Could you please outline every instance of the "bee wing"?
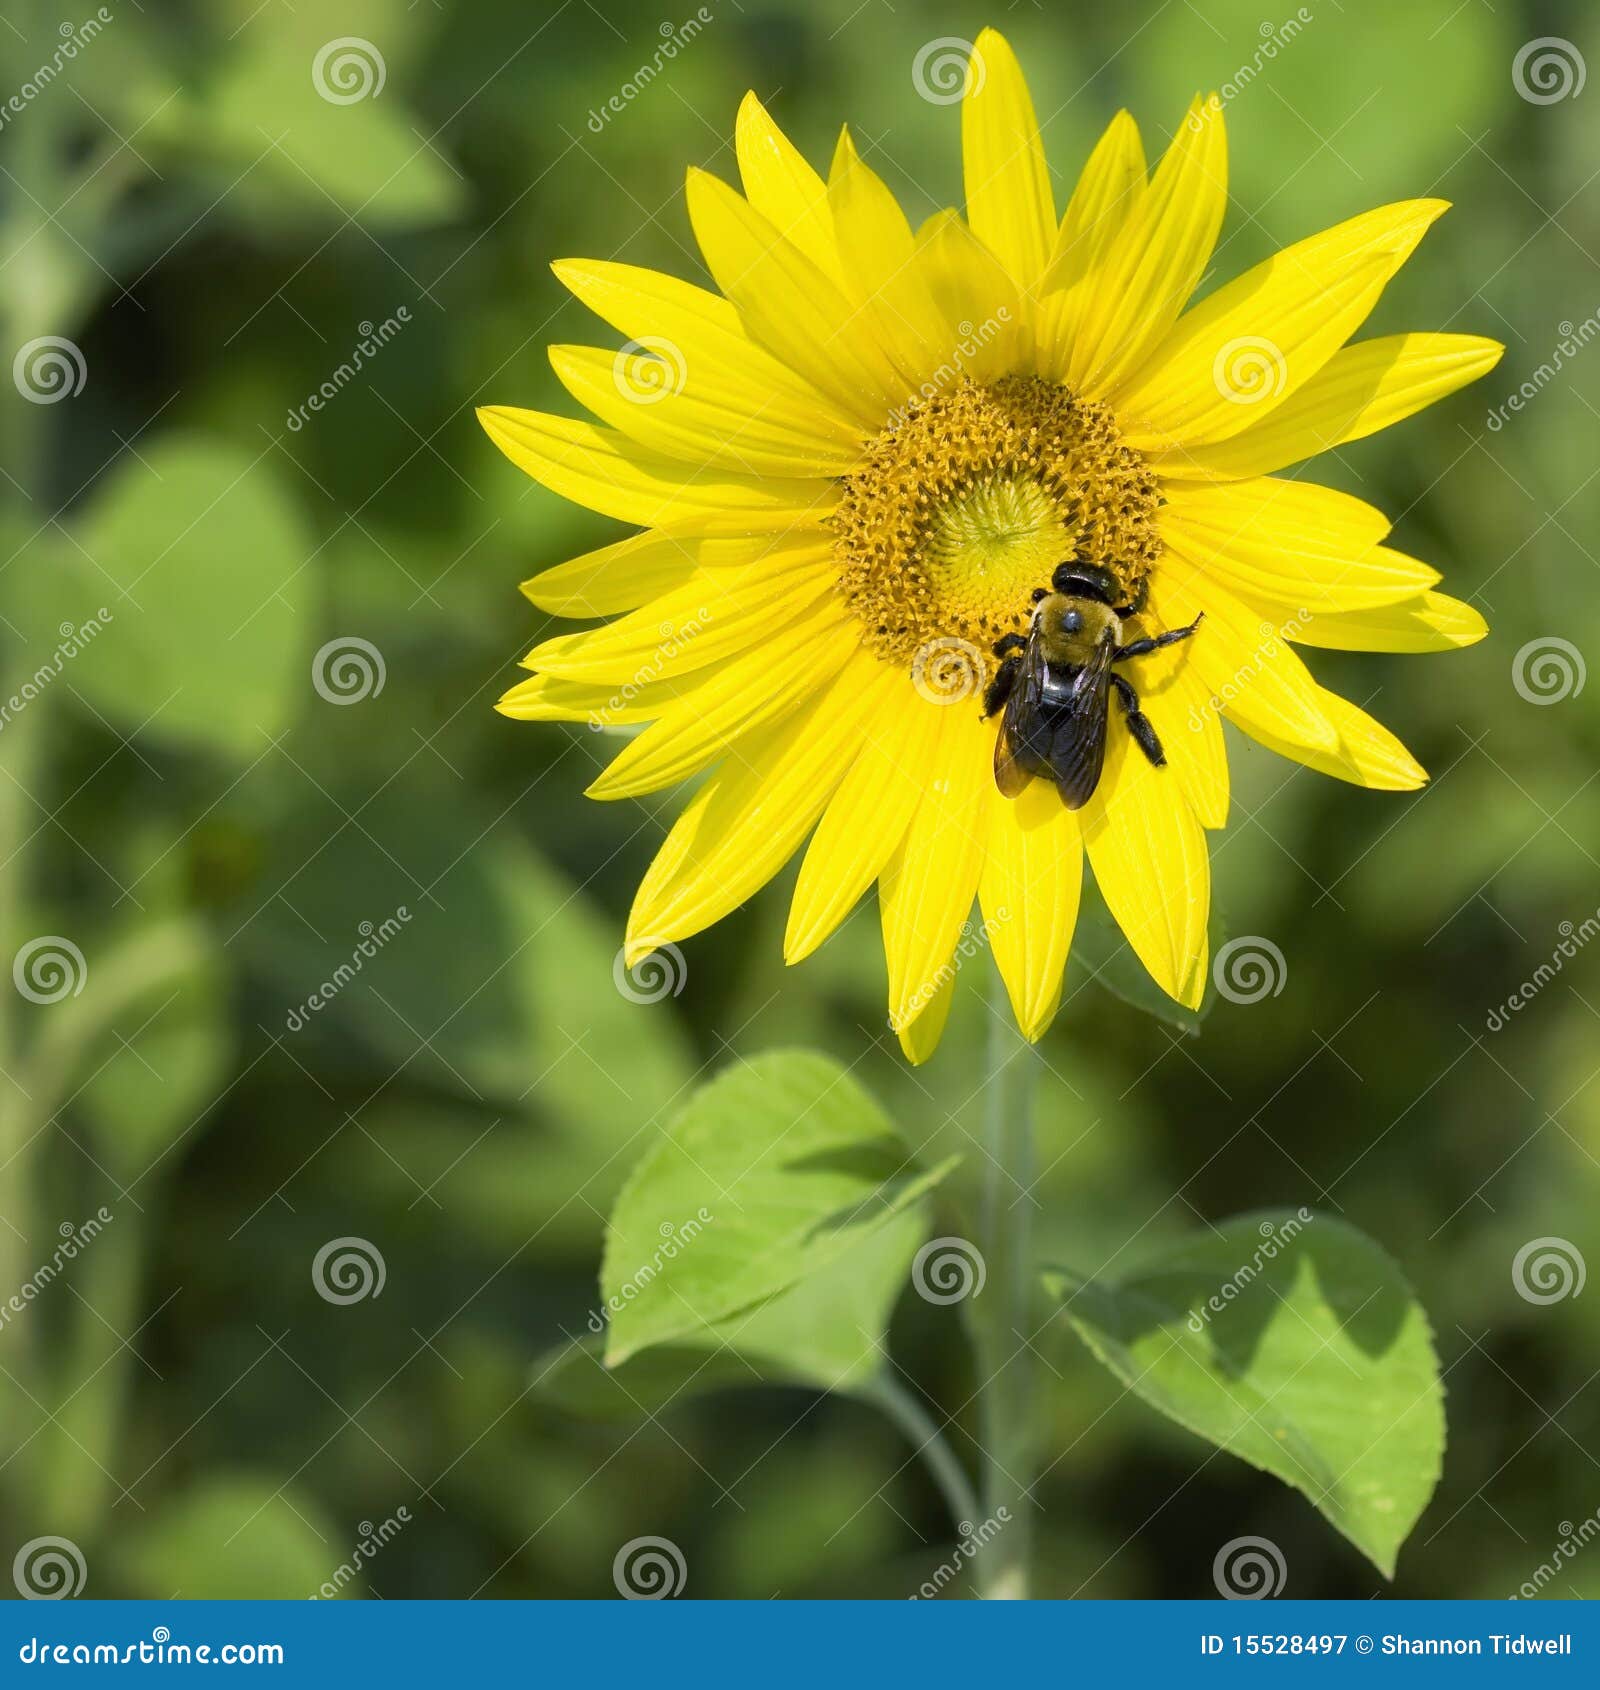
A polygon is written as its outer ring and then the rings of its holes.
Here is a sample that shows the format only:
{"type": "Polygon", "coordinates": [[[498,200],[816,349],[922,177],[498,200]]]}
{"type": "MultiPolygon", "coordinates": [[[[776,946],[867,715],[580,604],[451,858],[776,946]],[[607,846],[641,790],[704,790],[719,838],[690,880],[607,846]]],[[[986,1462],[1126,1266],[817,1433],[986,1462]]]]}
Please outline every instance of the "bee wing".
{"type": "Polygon", "coordinates": [[[1101,776],[1106,749],[1110,675],[1114,649],[1109,642],[1097,646],[1090,662],[1075,672],[1068,700],[1056,708],[1048,764],[1066,808],[1079,810],[1093,794],[1101,776]]]}
{"type": "Polygon", "coordinates": [[[1029,744],[1024,725],[1038,722],[1045,676],[1045,663],[1037,635],[1031,632],[1021,659],[1021,669],[1003,714],[995,748],[994,773],[998,789],[1007,798],[1016,798],[1047,763],[1047,747],[1029,744]]]}
{"type": "Polygon", "coordinates": [[[1002,723],[996,742],[994,762],[994,773],[997,786],[1002,795],[1008,798],[1015,798],[1023,792],[1033,777],[1033,773],[1020,758],[1020,749],[1009,730],[1009,711],[1002,723]]]}

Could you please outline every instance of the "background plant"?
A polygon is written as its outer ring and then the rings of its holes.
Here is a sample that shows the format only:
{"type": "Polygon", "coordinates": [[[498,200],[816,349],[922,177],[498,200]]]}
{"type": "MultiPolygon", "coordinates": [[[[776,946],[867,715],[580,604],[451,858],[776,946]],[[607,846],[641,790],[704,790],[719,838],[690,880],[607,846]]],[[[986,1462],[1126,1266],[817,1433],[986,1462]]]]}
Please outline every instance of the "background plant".
{"type": "MultiPolygon", "coordinates": [[[[600,752],[588,733],[528,735],[488,710],[540,628],[514,581],[612,533],[487,460],[469,407],[493,392],[560,407],[540,346],[595,333],[544,269],[557,248],[696,273],[680,208],[680,159],[722,170],[736,94],[754,84],[814,154],[843,113],[913,211],[934,209],[958,180],[950,115],[912,79],[919,49],[989,20],[954,6],[725,8],[595,132],[587,119],[659,51],[662,17],[640,7],[254,8],[126,6],[0,125],[0,307],[6,364],[44,340],[1,397],[5,697],[53,669],[0,723],[3,959],[55,937],[82,954],[82,990],[7,987],[0,1066],[0,1301],[103,1206],[116,1218],[0,1328],[0,1550],[57,1535],[80,1547],[90,1594],[308,1594],[353,1565],[344,1594],[614,1594],[616,1556],[634,1539],[668,1539],[695,1595],[912,1594],[957,1544],[948,1499],[881,1402],[750,1381],[609,1422],[561,1397],[547,1360],[599,1307],[603,1226],[628,1170],[703,1079],[766,1050],[807,1045],[836,1053],[929,1170],[962,1156],[928,1196],[927,1239],[981,1211],[984,958],[965,968],[947,1049],[913,1075],[883,1025],[869,909],[793,983],[776,962],[781,893],[690,944],[668,988],[615,984],[621,913],[663,824],[575,796],[600,752]],[[353,1239],[382,1260],[380,1291],[360,1278],[313,1278],[324,1246],[353,1239]],[[335,373],[392,317],[403,324],[345,381],[335,373]],[[356,1549],[401,1509],[411,1517],[371,1558],[356,1549]],[[298,1031],[289,1015],[363,957],[298,1031]],[[71,657],[57,652],[103,606],[106,626],[71,657]]],[[[1077,990],[1044,1051],[1035,1222],[1049,1260],[1120,1278],[1231,1212],[1315,1210],[1385,1241],[1433,1314],[1455,1438],[1442,1490],[1399,1565],[1403,1593],[1510,1594],[1593,1509],[1593,1299],[1512,1274],[1531,1240],[1594,1251],[1596,957],[1584,949],[1497,1031],[1487,1020],[1600,905],[1593,691],[1520,655],[1553,638],[1595,652],[1593,403],[1585,324],[1597,310],[1593,103],[1513,75],[1524,44],[1551,35],[1594,53],[1581,7],[1330,6],[1268,59],[1259,10],[1239,4],[1008,17],[1060,161],[1080,154],[1120,101],[1156,131],[1201,84],[1231,84],[1239,212],[1225,230],[1230,270],[1362,205],[1421,191],[1457,200],[1375,328],[1416,321],[1503,334],[1508,356],[1487,382],[1339,461],[1489,615],[1495,637],[1436,670],[1327,654],[1332,679],[1403,731],[1436,783],[1408,801],[1354,793],[1239,750],[1239,811],[1216,856],[1233,932],[1270,941],[1285,962],[1279,991],[1223,990],[1199,1034],[1137,1016],[1087,977],[1135,989],[1111,942],[1079,944],[1077,990]]],[[[1209,1595],[1220,1550],[1253,1537],[1278,1549],[1291,1594],[1369,1594],[1380,1579],[1290,1492],[1135,1405],[1060,1319],[1034,1337],[1043,1438],[1038,1586],[1056,1593],[1209,1595]]],[[[883,1311],[899,1386],[970,1461],[970,1304],[909,1293],[883,1311]]],[[[7,96],[62,50],[60,8],[37,7],[0,36],[7,96]]],[[[1595,1595],[1600,1572],[1580,1553],[1539,1590],[1595,1595]]]]}

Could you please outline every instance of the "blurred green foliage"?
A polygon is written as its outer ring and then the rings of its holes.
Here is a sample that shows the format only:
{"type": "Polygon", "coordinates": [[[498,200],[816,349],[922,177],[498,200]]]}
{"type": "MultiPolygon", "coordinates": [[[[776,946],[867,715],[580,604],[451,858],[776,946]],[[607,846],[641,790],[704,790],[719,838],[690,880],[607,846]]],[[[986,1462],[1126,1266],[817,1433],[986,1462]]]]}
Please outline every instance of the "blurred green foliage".
{"type": "MultiPolygon", "coordinates": [[[[1061,191],[1119,103],[1161,141],[1196,88],[1235,81],[1269,34],[1257,0],[1022,9],[993,18],[950,4],[708,4],[714,20],[616,117],[589,121],[662,38],[662,14],[640,5],[169,3],[123,8],[0,128],[0,352],[59,336],[82,356],[79,392],[0,395],[6,693],[104,607],[104,629],[0,728],[0,914],[6,958],[39,934],[69,938],[86,959],[83,991],[49,1003],[8,997],[0,1070],[0,1300],[48,1260],[61,1229],[105,1205],[116,1220],[0,1332],[0,1552],[47,1533],[82,1545],[91,1595],[312,1594],[401,1506],[412,1518],[342,1589],[388,1597],[610,1595],[618,1545],[654,1533],[683,1546],[693,1595],[905,1595],[949,1552],[949,1518],[901,1433],[867,1405],[778,1384],[708,1395],[627,1424],[569,1410],[533,1366],[595,1310],[603,1219],[627,1172],[696,1077],[776,1044],[832,1051],[880,1099],[927,1166],[968,1153],[935,1205],[971,1180],[984,1016],[969,968],[939,1057],[910,1072],[884,1024],[882,962],[870,904],[800,973],[783,971],[781,885],[689,945],[682,993],[640,1005],[612,980],[626,903],[678,800],[602,807],[578,796],[607,749],[586,731],[510,724],[489,709],[544,626],[515,582],[617,530],[547,495],[498,459],[470,414],[481,401],[564,408],[541,351],[550,340],[613,342],[548,275],[549,259],[594,254],[701,277],[680,201],[686,163],[730,174],[733,110],[754,86],[815,160],[843,121],[916,219],[959,196],[959,113],[918,97],[910,65],[924,41],[1004,27],[1028,68],[1061,191]],[[381,1295],[330,1304],[311,1281],[316,1252],[342,1237],[371,1241],[385,1263],[381,1295]],[[383,87],[348,101],[317,92],[317,55],[344,37],[376,47],[383,87]],[[403,327],[321,411],[289,421],[361,342],[404,307],[403,327]],[[366,942],[376,953],[321,1007],[306,1006],[366,942]],[[333,641],[360,696],[328,697],[333,641]]],[[[1497,1033],[1488,1018],[1600,903],[1600,687],[1540,705],[1512,683],[1521,648],[1552,636],[1598,651],[1593,450],[1600,354],[1580,356],[1501,429],[1485,420],[1597,306],[1596,100],[1519,98],[1511,65],[1532,36],[1597,45],[1582,5],[1398,0],[1324,9],[1230,99],[1233,206],[1217,265],[1223,277],[1320,225],[1386,200],[1430,192],[1455,200],[1372,324],[1498,334],[1508,357],[1479,388],[1317,467],[1394,513],[1397,545],[1438,564],[1495,630],[1471,651],[1433,659],[1312,654],[1317,673],[1392,724],[1436,777],[1418,796],[1369,795],[1293,768],[1231,736],[1237,810],[1214,855],[1227,930],[1271,937],[1288,964],[1279,996],[1217,1005],[1196,1033],[1136,1014],[1079,975],[1047,1044],[1037,1196],[1050,1259],[1116,1275],[1213,1216],[1307,1203],[1355,1222],[1398,1257],[1434,1317],[1452,1436],[1442,1488],[1399,1563],[1402,1594],[1507,1595],[1595,1508],[1595,1295],[1531,1304],[1513,1288],[1512,1257],[1545,1235],[1598,1248],[1600,951],[1582,953],[1497,1033]]],[[[1037,1338],[1048,1389],[1040,1587],[1049,1594],[1207,1596],[1217,1546],[1259,1532],[1283,1548],[1292,1595],[1368,1595],[1380,1581],[1296,1496],[1125,1398],[1058,1320],[1037,1338]]],[[[960,1422],[972,1387],[955,1311],[905,1297],[889,1341],[913,1387],[960,1422]]],[[[60,9],[36,4],[0,41],[5,93],[58,53],[60,9]]],[[[1600,1557],[1568,1565],[1553,1593],[1600,1596],[1600,1557]]]]}

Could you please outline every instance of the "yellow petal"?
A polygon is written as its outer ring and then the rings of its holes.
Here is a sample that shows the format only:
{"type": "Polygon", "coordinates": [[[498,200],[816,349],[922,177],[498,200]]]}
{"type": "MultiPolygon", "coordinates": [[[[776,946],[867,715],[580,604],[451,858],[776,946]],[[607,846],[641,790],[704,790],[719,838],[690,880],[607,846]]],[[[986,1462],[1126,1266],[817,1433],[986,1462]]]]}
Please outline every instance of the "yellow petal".
{"type": "Polygon", "coordinates": [[[804,837],[854,757],[862,730],[901,678],[875,657],[860,653],[818,698],[794,715],[755,734],[707,782],[673,826],[639,888],[629,920],[625,950],[628,966],[664,943],[688,936],[712,924],[758,890],[784,863],[804,837]]]}
{"type": "Polygon", "coordinates": [[[668,704],[651,726],[631,741],[587,789],[587,797],[606,800],[638,796],[683,782],[720,757],[740,755],[739,742],[762,725],[787,716],[834,676],[860,647],[858,627],[846,620],[838,601],[825,600],[808,614],[785,626],[782,634],[741,657],[702,674],[706,677],[687,698],[668,704]]]}
{"type": "Polygon", "coordinates": [[[1342,492],[1305,482],[1260,478],[1240,483],[1174,485],[1160,516],[1162,536],[1171,549],[1250,605],[1268,614],[1295,618],[1395,602],[1416,596],[1440,579],[1436,571],[1379,545],[1391,526],[1381,511],[1342,492]]]}
{"type": "Polygon", "coordinates": [[[944,974],[931,999],[913,1020],[894,1029],[904,1055],[911,1064],[919,1067],[933,1055],[947,1023],[953,999],[957,970],[952,966],[944,974]]]}
{"type": "Polygon", "coordinates": [[[629,611],[691,581],[699,570],[733,568],[763,562],[767,579],[775,581],[801,563],[821,561],[828,554],[828,542],[813,534],[709,537],[674,531],[649,530],[554,566],[521,584],[521,590],[539,609],[568,618],[592,618],[629,611]]]}
{"type": "Polygon", "coordinates": [[[707,531],[742,532],[821,523],[838,498],[823,482],[752,478],[721,470],[697,472],[682,463],[641,449],[614,431],[544,413],[503,407],[479,407],[477,417],[492,441],[518,467],[561,496],[624,521],[650,527],[695,521],[707,531]]]}
{"type": "Polygon", "coordinates": [[[1274,735],[1331,750],[1337,737],[1319,702],[1320,689],[1287,640],[1291,629],[1253,610],[1177,554],[1168,553],[1156,570],[1146,618],[1162,628],[1185,626],[1204,611],[1205,620],[1187,645],[1189,667],[1209,694],[1202,709],[1223,710],[1242,725],[1251,723],[1274,735]]]}
{"type": "Polygon", "coordinates": [[[1064,972],[1078,911],[1082,878],[1082,838],[1077,816],[1067,810],[1049,782],[1035,780],[1014,800],[1005,799],[990,783],[988,841],[980,888],[984,935],[1006,987],[1017,1022],[1026,1038],[1035,1041],[1046,1031],[1060,1004],[1064,972]]]}
{"type": "Polygon", "coordinates": [[[1427,591],[1412,599],[1376,608],[1315,617],[1299,627],[1291,637],[1298,643],[1330,649],[1400,653],[1437,652],[1468,646],[1484,638],[1489,630],[1485,619],[1472,605],[1435,591],[1427,591]]]}
{"type": "Polygon", "coordinates": [[[1215,444],[1175,450],[1157,458],[1153,464],[1163,476],[1235,479],[1270,473],[1395,424],[1482,375],[1498,363],[1504,349],[1498,342],[1467,335],[1419,333],[1381,337],[1342,348],[1301,388],[1239,434],[1215,444]]]}
{"type": "Polygon", "coordinates": [[[1214,293],[1184,317],[1112,397],[1128,441],[1138,450],[1159,451],[1171,445],[1195,446],[1239,435],[1309,383],[1369,314],[1387,284],[1447,205],[1441,200],[1406,201],[1366,213],[1283,250],[1214,293]]]}
{"type": "Polygon", "coordinates": [[[1085,843],[1098,887],[1136,955],[1163,991],[1190,1008],[1198,1008],[1205,989],[1210,876],[1205,833],[1169,769],[1153,767],[1125,732],[1111,735],[1102,781],[1081,814],[1085,843]]]}
{"type": "Polygon", "coordinates": [[[705,260],[723,293],[735,304],[751,337],[875,431],[888,411],[904,399],[904,382],[834,282],[728,185],[704,172],[691,169],[686,187],[691,221],[705,260]]]}
{"type": "Polygon", "coordinates": [[[1019,65],[1009,44],[993,29],[982,31],[970,57],[962,114],[963,177],[968,219],[973,231],[1005,266],[1026,300],[1034,296],[1049,259],[1057,226],[1048,169],[1033,105],[1019,65]]]}
{"type": "Polygon", "coordinates": [[[879,875],[900,844],[922,794],[934,778],[941,709],[921,698],[902,678],[902,689],[869,726],[858,754],[825,811],[803,859],[793,897],[784,944],[785,962],[796,963],[827,939],[879,875]]]}
{"type": "Polygon", "coordinates": [[[1092,151],[1058,229],[1042,287],[1047,296],[1040,305],[1039,352],[1042,372],[1059,378],[1067,372],[1088,292],[1087,279],[1104,259],[1120,229],[1136,214],[1146,188],[1147,165],[1137,126],[1129,112],[1120,111],[1092,151]]]}
{"type": "Polygon", "coordinates": [[[625,703],[617,698],[613,686],[572,680],[540,673],[509,689],[497,702],[494,709],[512,720],[554,721],[588,721],[597,726],[647,721],[661,708],[659,698],[650,702],[642,697],[625,703]]]}
{"type": "Polygon", "coordinates": [[[1253,738],[1271,750],[1322,773],[1370,788],[1395,791],[1414,790],[1427,782],[1427,773],[1397,738],[1373,718],[1337,694],[1319,688],[1321,709],[1337,731],[1333,748],[1311,747],[1291,739],[1281,740],[1252,724],[1238,724],[1253,738]]]}
{"type": "Polygon", "coordinates": [[[932,215],[917,232],[917,259],[933,296],[961,350],[951,380],[965,374],[981,381],[1012,373],[1024,364],[1030,337],[1021,295],[1008,271],[953,210],[932,215]]]}
{"type": "Polygon", "coordinates": [[[745,95],[736,119],[735,144],[742,184],[749,204],[831,280],[842,285],[843,279],[827,191],[820,177],[777,126],[752,90],[745,95]]]}
{"type": "Polygon", "coordinates": [[[713,293],[663,273],[624,264],[595,260],[564,260],[551,265],[558,279],[587,307],[641,347],[653,348],[669,361],[674,353],[707,391],[726,395],[730,404],[759,412],[770,425],[804,433],[808,428],[829,445],[849,449],[859,446],[865,432],[858,421],[749,338],[732,304],[713,293]]]}
{"type": "MultiPolygon", "coordinates": [[[[1230,779],[1220,714],[1212,704],[1212,695],[1195,666],[1194,638],[1133,661],[1124,671],[1138,692],[1142,709],[1152,722],[1172,770],[1202,825],[1215,830],[1226,825],[1230,801],[1230,779]]],[[[1131,631],[1132,635],[1160,633],[1163,629],[1147,619],[1140,619],[1131,631]]]]}
{"type": "Polygon", "coordinates": [[[899,849],[886,866],[880,881],[880,908],[889,976],[889,1013],[892,1027],[909,1023],[932,1002],[974,901],[984,850],[995,729],[970,708],[937,708],[939,745],[919,803],[899,849]]]}
{"type": "Polygon", "coordinates": [[[1083,279],[1102,259],[1140,204],[1147,180],[1146,159],[1136,122],[1126,110],[1119,111],[1090,154],[1057,232],[1044,282],[1048,291],[1067,290],[1083,279]]]}
{"type": "Polygon", "coordinates": [[[1220,103],[1214,98],[1195,102],[1158,168],[1133,217],[1120,230],[1090,280],[1068,372],[1070,384],[1093,398],[1107,393],[1164,338],[1198,284],[1213,251],[1227,201],[1226,143],[1220,103]]]}
{"type": "Polygon", "coordinates": [[[769,637],[772,627],[784,627],[809,608],[830,601],[835,591],[827,550],[795,546],[746,569],[702,572],[683,585],[607,625],[546,640],[524,659],[527,667],[577,680],[613,683],[634,691],[659,679],[677,676],[737,654],[769,637]]]}
{"type": "Polygon", "coordinates": [[[828,477],[849,473],[859,462],[859,447],[830,441],[815,425],[814,417],[797,427],[768,416],[768,396],[755,391],[732,392],[702,380],[699,368],[670,343],[657,339],[643,353],[613,352],[593,347],[554,345],[547,349],[553,369],[567,391],[589,411],[647,449],[699,466],[715,465],[753,476],[828,477]]]}
{"type": "Polygon", "coordinates": [[[606,616],[630,610],[688,581],[698,568],[697,541],[670,534],[649,530],[551,567],[521,584],[521,591],[538,607],[552,614],[575,618],[606,616]]]}
{"type": "Polygon", "coordinates": [[[901,209],[885,183],[860,160],[847,133],[842,136],[827,188],[845,268],[845,292],[870,317],[875,331],[908,382],[916,386],[929,379],[950,356],[955,342],[916,258],[916,243],[901,209]]]}

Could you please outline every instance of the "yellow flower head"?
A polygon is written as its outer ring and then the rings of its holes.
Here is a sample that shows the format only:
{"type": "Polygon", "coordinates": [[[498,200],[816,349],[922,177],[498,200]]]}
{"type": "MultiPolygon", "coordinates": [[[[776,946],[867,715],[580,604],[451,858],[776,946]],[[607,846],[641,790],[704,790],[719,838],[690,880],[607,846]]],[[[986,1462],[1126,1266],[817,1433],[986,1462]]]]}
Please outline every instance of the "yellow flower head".
{"type": "Polygon", "coordinates": [[[624,350],[552,347],[556,374],[599,424],[503,407],[479,412],[494,443],[545,486],[644,531],[535,577],[524,590],[545,611],[614,621],[544,642],[499,707],[514,718],[646,724],[589,789],[594,798],[639,796],[711,771],[673,827],[639,889],[627,930],[629,960],[704,928],[755,893],[808,838],[785,937],[791,963],[815,950],[877,881],[889,978],[889,1018],[913,1061],[931,1053],[948,1012],[953,956],[976,900],[1020,1026],[1036,1040],[1058,1009],[1086,852],[1105,900],[1152,977],[1178,1001],[1196,1006],[1206,980],[1209,873],[1205,831],[1225,824],[1229,787],[1221,718],[1288,758],[1369,787],[1409,790],[1426,774],[1383,726],[1315,682],[1293,646],[1407,652],[1464,646],[1487,631],[1476,611],[1433,590],[1437,572],[1385,545],[1390,523],[1358,498],[1276,472],[1400,420],[1493,367],[1502,348],[1476,336],[1407,333],[1346,344],[1445,204],[1425,199],[1386,206],[1295,244],[1185,310],[1210,261],[1227,200],[1223,118],[1217,100],[1196,101],[1152,173],[1129,115],[1111,122],[1059,218],[1029,92],[1009,46],[986,30],[972,54],[961,115],[967,216],[944,210],[915,230],[844,132],[824,183],[750,94],[736,121],[742,194],[699,170],[688,174],[689,216],[719,294],[625,264],[569,260],[554,268],[575,294],[630,341],[624,350]]]}

